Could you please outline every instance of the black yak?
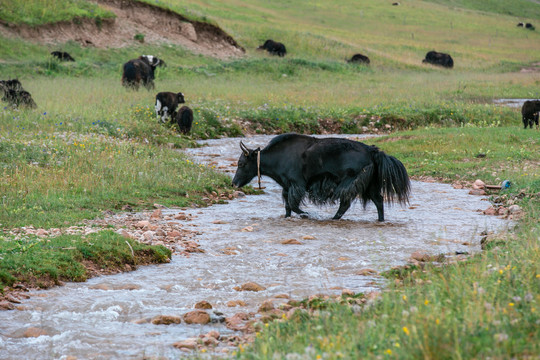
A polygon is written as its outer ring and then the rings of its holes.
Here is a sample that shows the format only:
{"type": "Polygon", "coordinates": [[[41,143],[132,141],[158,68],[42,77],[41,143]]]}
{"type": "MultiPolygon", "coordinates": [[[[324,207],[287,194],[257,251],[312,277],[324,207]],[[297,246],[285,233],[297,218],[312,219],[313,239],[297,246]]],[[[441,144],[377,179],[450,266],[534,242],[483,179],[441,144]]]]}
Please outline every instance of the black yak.
{"type": "Polygon", "coordinates": [[[179,93],[167,92],[161,92],[156,95],[155,108],[156,114],[159,121],[165,123],[167,118],[170,118],[171,121],[176,118],[176,109],[180,103],[185,103],[184,95],[180,91],[179,93]]]}
{"type": "Polygon", "coordinates": [[[64,61],[75,61],[75,60],[69,53],[65,52],[58,51],[55,51],[51,52],[51,55],[59,60],[64,61]]]}
{"type": "Polygon", "coordinates": [[[149,55],[143,55],[138,58],[130,60],[123,65],[123,69],[122,82],[123,86],[137,90],[141,83],[149,90],[154,88],[155,68],[163,61],[156,57],[149,55]]]}
{"type": "Polygon", "coordinates": [[[179,110],[176,115],[176,122],[178,126],[179,130],[182,134],[187,134],[191,131],[193,120],[193,110],[186,106],[182,106],[179,110]]]}
{"type": "Polygon", "coordinates": [[[315,204],[320,205],[339,202],[339,208],[333,218],[340,219],[349,208],[352,202],[359,196],[364,206],[370,200],[376,204],[379,221],[384,221],[383,201],[390,203],[396,201],[403,204],[408,202],[410,190],[410,181],[406,170],[402,163],[394,157],[387,155],[375,146],[369,146],[360,142],[339,138],[321,138],[290,133],[277,136],[263,149],[249,149],[240,141],[242,153],[238,161],[238,168],[231,184],[236,187],[243,187],[259,174],[269,176],[282,187],[282,195],[285,206],[285,217],[290,217],[292,211],[304,217],[308,214],[299,208],[306,196],[315,204]]]}
{"type": "Polygon", "coordinates": [[[0,80],[0,89],[3,93],[2,100],[8,103],[13,106],[19,107],[21,106],[33,108],[37,107],[29,92],[24,90],[21,83],[18,79],[12,79],[10,80],[0,80]]]}
{"type": "Polygon", "coordinates": [[[529,125],[532,130],[533,126],[533,122],[535,123],[537,130],[539,127],[539,120],[540,104],[540,100],[529,100],[524,102],[521,110],[522,114],[522,119],[525,130],[529,125]]]}
{"type": "Polygon", "coordinates": [[[277,55],[281,57],[285,56],[286,52],[287,52],[284,44],[279,42],[274,41],[270,39],[266,40],[264,44],[258,47],[257,50],[267,50],[270,54],[275,55],[277,55]]]}
{"type": "Polygon", "coordinates": [[[352,56],[351,59],[347,60],[348,63],[368,64],[370,64],[370,60],[367,56],[357,53],[352,56]]]}
{"type": "Polygon", "coordinates": [[[526,23],[525,26],[525,28],[531,30],[535,30],[535,27],[530,23],[526,23]]]}
{"type": "Polygon", "coordinates": [[[426,63],[427,63],[448,68],[453,68],[454,64],[452,57],[448,54],[444,53],[440,53],[435,51],[429,51],[426,55],[424,60],[421,62],[426,63]]]}

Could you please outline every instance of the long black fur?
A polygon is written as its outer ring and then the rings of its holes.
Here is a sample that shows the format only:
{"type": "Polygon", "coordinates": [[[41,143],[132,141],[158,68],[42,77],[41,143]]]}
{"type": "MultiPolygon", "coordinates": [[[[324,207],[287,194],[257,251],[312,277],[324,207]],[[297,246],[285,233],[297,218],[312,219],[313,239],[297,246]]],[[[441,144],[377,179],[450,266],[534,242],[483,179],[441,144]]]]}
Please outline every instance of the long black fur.
{"type": "Polygon", "coordinates": [[[360,142],[337,138],[320,139],[308,136],[295,134],[284,134],[276,137],[262,150],[253,150],[242,148],[243,152],[238,162],[238,168],[232,184],[241,188],[257,175],[256,159],[258,151],[260,151],[261,164],[260,169],[262,175],[269,176],[282,186],[286,212],[286,216],[290,216],[291,210],[299,214],[305,214],[299,207],[304,201],[306,197],[316,205],[334,204],[339,202],[340,208],[333,218],[338,219],[344,214],[355,199],[359,197],[364,207],[370,199],[376,204],[380,222],[384,220],[383,202],[407,204],[409,200],[410,182],[406,169],[399,160],[382,152],[375,146],[369,146],[360,142]]]}

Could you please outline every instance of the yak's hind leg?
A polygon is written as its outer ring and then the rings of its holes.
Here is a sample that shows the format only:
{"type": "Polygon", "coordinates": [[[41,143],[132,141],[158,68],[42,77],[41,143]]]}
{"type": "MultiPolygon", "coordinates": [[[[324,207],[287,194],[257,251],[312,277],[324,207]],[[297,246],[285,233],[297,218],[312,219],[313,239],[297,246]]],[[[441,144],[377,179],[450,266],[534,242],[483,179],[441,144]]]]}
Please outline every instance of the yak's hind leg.
{"type": "Polygon", "coordinates": [[[378,191],[372,191],[369,193],[369,197],[374,203],[377,209],[378,215],[378,221],[382,222],[383,220],[384,222],[384,206],[383,197],[380,192],[380,190],[378,191]]]}
{"type": "Polygon", "coordinates": [[[333,219],[338,220],[336,219],[341,219],[341,218],[350,207],[351,203],[351,199],[349,198],[342,198],[340,201],[340,205],[338,210],[334,216],[333,219]]]}

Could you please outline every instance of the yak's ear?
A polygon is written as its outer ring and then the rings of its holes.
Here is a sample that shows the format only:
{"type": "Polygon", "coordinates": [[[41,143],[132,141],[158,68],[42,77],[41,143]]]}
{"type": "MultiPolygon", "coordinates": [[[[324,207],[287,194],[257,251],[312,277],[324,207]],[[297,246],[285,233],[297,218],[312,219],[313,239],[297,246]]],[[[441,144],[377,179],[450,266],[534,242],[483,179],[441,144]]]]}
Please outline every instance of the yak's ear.
{"type": "Polygon", "coordinates": [[[240,147],[243,152],[243,153],[246,157],[249,156],[250,150],[244,145],[242,141],[240,141],[240,147]]]}

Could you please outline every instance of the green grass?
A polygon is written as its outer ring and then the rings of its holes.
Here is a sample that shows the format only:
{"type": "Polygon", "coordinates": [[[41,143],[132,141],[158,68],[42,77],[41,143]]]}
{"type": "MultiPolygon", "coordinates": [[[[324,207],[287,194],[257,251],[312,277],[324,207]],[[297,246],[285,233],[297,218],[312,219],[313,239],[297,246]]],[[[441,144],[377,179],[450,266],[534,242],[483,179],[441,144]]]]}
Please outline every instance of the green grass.
{"type": "Polygon", "coordinates": [[[11,24],[25,24],[33,26],[84,18],[94,19],[99,24],[103,19],[114,17],[114,14],[92,2],[77,0],[28,0],[24,1],[0,0],[0,19],[11,24]]]}
{"type": "Polygon", "coordinates": [[[122,270],[126,268],[126,264],[132,266],[143,264],[168,262],[172,253],[163,246],[149,246],[123,237],[111,231],[102,231],[85,236],[77,235],[62,235],[57,237],[45,239],[27,235],[15,240],[0,236],[0,290],[17,282],[45,288],[63,281],[84,281],[93,274],[84,266],[84,262],[91,262],[97,269],[116,270],[122,270]]]}
{"type": "Polygon", "coordinates": [[[470,128],[428,129],[399,133],[393,136],[370,140],[389,153],[402,160],[411,174],[435,176],[446,181],[483,179],[488,183],[497,183],[502,179],[511,179],[513,186],[505,192],[511,197],[517,195],[518,203],[527,213],[512,234],[501,234],[490,249],[456,265],[428,266],[403,272],[389,272],[390,279],[395,273],[397,282],[392,281],[376,302],[357,308],[335,303],[311,315],[299,313],[284,321],[275,321],[259,332],[253,345],[240,348],[235,357],[242,359],[269,359],[285,357],[304,359],[359,359],[397,358],[404,359],[435,358],[439,359],[536,357],[540,351],[538,342],[531,340],[539,337],[540,273],[539,218],[540,212],[540,169],[536,155],[540,149],[540,139],[535,131],[522,131],[516,128],[470,128]],[[479,152],[487,153],[487,157],[480,159],[474,157],[479,152]]]}

